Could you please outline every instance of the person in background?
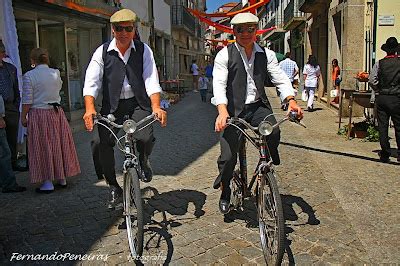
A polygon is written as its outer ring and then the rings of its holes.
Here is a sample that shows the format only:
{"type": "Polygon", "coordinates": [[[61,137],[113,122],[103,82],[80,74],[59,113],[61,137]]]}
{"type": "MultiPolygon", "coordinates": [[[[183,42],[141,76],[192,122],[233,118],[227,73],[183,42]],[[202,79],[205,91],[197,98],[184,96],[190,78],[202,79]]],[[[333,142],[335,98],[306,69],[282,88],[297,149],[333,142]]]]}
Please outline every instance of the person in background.
{"type": "Polygon", "coordinates": [[[384,58],[376,62],[369,77],[369,83],[373,90],[377,92],[376,101],[377,114],[379,135],[381,150],[379,153],[380,161],[385,163],[389,162],[391,153],[389,138],[388,134],[389,120],[391,118],[393,122],[395,131],[395,135],[397,146],[397,161],[400,162],[400,59],[399,55],[400,51],[400,45],[395,37],[390,37],[380,48],[388,54],[384,58]]]}
{"type": "Polygon", "coordinates": [[[205,68],[205,76],[208,80],[208,88],[207,88],[210,93],[212,92],[212,81],[213,67],[213,63],[211,58],[208,62],[206,67],[205,68]]]}
{"type": "Polygon", "coordinates": [[[2,97],[0,94],[0,188],[2,188],[2,192],[5,193],[22,192],[26,190],[26,188],[18,185],[16,181],[16,177],[13,171],[11,161],[11,152],[7,140],[5,128],[6,128],[5,115],[5,111],[4,102],[2,97]]]}
{"type": "Polygon", "coordinates": [[[201,97],[202,102],[206,102],[207,100],[208,82],[209,82],[207,77],[204,77],[204,73],[202,72],[200,72],[199,79],[198,84],[199,82],[199,89],[201,97]]]}
{"type": "Polygon", "coordinates": [[[2,60],[6,57],[6,50],[4,44],[0,39],[0,94],[4,100],[5,110],[5,122],[7,125],[6,129],[5,129],[10,150],[11,150],[11,161],[13,170],[20,171],[24,171],[28,170],[24,167],[17,166],[17,143],[19,120],[20,114],[19,110],[20,100],[20,94],[17,75],[17,70],[15,66],[2,60]]]}
{"type": "Polygon", "coordinates": [[[318,65],[316,57],[312,55],[310,55],[307,63],[304,67],[303,73],[305,85],[305,89],[308,95],[307,110],[310,112],[314,111],[313,110],[313,104],[315,92],[317,90],[318,84],[318,80],[320,76],[321,72],[320,70],[320,66],[318,65]]]}
{"type": "Polygon", "coordinates": [[[41,193],[52,193],[54,189],[53,181],[57,181],[56,185],[63,188],[67,187],[66,178],[80,173],[80,167],[71,130],[60,103],[61,99],[60,94],[62,83],[59,70],[50,68],[49,65],[49,56],[47,50],[40,48],[36,48],[31,51],[30,57],[32,65],[36,68],[25,73],[23,77],[22,106],[21,122],[27,129],[28,137],[29,176],[31,183],[41,183],[40,187],[36,188],[36,192],[41,193]]]}
{"type": "Polygon", "coordinates": [[[198,92],[198,80],[199,72],[199,68],[196,63],[197,62],[196,59],[193,59],[192,62],[190,69],[193,77],[193,86],[194,92],[198,92]]]}
{"type": "MultiPolygon", "coordinates": [[[[299,69],[296,62],[291,58],[291,53],[289,52],[288,51],[285,55],[285,59],[280,62],[279,65],[288,77],[294,89],[294,84],[296,75],[299,73],[299,69]]],[[[283,110],[287,110],[288,104],[286,103],[282,103],[281,109],[283,110]]]]}
{"type": "Polygon", "coordinates": [[[335,104],[339,103],[340,85],[341,80],[340,75],[340,68],[338,64],[338,60],[337,59],[333,59],[332,62],[332,86],[335,91],[336,89],[336,94],[337,96],[330,102],[335,104]]]}

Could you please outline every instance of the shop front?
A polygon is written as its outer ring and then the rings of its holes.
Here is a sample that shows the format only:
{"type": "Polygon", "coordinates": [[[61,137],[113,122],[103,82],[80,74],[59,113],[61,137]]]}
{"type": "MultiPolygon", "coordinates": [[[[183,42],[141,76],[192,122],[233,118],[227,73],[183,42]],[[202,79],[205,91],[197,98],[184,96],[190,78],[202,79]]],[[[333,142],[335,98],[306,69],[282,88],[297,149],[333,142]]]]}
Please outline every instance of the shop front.
{"type": "Polygon", "coordinates": [[[101,0],[78,0],[72,1],[52,0],[36,1],[14,0],[13,4],[19,47],[19,51],[22,73],[30,70],[32,66],[30,62],[29,55],[32,48],[39,47],[46,48],[49,52],[51,67],[59,69],[63,80],[63,87],[61,93],[63,107],[65,110],[69,119],[73,119],[74,113],[81,115],[84,105],[82,91],[86,69],[92,54],[96,48],[109,38],[109,16],[116,11],[107,1],[101,0]]]}

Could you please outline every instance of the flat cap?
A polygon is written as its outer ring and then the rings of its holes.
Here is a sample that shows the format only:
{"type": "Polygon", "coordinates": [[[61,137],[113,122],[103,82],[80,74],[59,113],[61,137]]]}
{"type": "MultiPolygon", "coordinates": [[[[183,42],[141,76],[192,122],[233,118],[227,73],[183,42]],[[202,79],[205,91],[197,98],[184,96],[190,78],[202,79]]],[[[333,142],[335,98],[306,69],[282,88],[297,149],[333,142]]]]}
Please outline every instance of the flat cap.
{"type": "Polygon", "coordinates": [[[230,23],[233,25],[249,23],[256,24],[258,24],[259,20],[257,16],[249,12],[245,12],[247,13],[240,13],[234,16],[231,21],[230,23]]]}
{"type": "Polygon", "coordinates": [[[112,23],[125,22],[136,22],[137,20],[137,15],[132,10],[128,9],[121,9],[113,14],[110,18],[110,22],[112,23]]]}

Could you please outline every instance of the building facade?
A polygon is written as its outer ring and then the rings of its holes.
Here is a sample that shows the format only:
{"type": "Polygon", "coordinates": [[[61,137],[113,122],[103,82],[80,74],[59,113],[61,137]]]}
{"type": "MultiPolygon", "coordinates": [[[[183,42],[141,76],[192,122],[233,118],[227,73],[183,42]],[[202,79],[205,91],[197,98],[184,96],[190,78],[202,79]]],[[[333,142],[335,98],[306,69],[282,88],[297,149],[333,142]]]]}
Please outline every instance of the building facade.
{"type": "Polygon", "coordinates": [[[97,47],[110,37],[109,17],[117,10],[113,3],[108,3],[98,0],[77,0],[73,1],[55,0],[30,1],[24,0],[13,0],[12,2],[18,41],[18,49],[22,72],[22,74],[31,69],[30,56],[30,51],[36,47],[41,47],[46,48],[49,52],[51,66],[60,70],[63,85],[61,93],[62,105],[66,112],[68,118],[73,120],[81,116],[84,105],[82,93],[85,71],[90,60],[92,54],[97,47]]]}

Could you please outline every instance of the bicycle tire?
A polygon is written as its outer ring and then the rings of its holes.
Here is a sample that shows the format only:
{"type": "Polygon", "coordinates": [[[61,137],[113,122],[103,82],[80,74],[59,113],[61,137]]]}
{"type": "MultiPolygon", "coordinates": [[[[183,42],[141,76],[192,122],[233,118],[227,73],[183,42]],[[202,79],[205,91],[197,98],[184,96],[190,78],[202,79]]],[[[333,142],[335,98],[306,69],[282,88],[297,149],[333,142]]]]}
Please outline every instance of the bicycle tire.
{"type": "Polygon", "coordinates": [[[285,248],[285,235],[284,231],[285,227],[285,223],[281,198],[279,192],[276,177],[273,172],[269,171],[264,173],[258,186],[257,195],[257,207],[259,223],[259,230],[262,249],[264,254],[264,258],[268,266],[269,265],[281,265],[285,248]],[[269,228],[273,222],[275,228],[269,228]],[[266,218],[269,218],[268,224],[266,218]]]}
{"type": "Polygon", "coordinates": [[[139,177],[136,169],[132,168],[128,170],[124,179],[124,209],[129,246],[132,258],[137,259],[142,255],[143,249],[144,230],[143,207],[143,200],[141,194],[139,177]]]}

